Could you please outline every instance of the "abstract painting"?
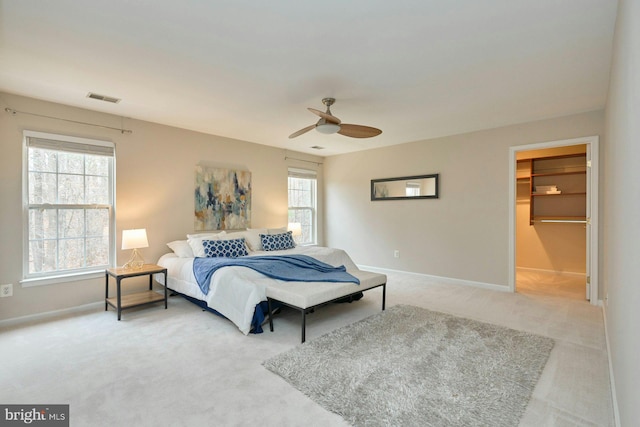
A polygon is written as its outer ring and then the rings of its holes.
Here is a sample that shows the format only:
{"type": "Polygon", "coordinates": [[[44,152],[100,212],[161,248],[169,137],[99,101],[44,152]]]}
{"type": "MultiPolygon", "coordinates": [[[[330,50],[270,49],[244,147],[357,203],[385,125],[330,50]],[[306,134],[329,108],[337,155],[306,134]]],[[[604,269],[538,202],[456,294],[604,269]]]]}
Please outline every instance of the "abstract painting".
{"type": "Polygon", "coordinates": [[[244,229],[250,227],[251,209],[251,172],[226,169],[209,168],[202,166],[196,166],[195,183],[195,220],[194,227],[195,231],[214,230],[225,230],[244,229]]]}

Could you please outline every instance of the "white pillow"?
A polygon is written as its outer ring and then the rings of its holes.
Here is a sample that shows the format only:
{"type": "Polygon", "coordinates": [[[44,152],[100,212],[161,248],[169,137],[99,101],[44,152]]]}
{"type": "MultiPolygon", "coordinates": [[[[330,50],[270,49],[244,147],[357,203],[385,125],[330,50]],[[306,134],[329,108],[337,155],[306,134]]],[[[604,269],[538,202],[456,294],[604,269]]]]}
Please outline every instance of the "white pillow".
{"type": "Polygon", "coordinates": [[[208,232],[193,234],[187,234],[187,239],[194,238],[206,237],[208,238],[210,237],[215,239],[216,236],[222,235],[226,234],[226,231],[222,230],[223,231],[212,232],[208,232]]]}
{"type": "Polygon", "coordinates": [[[199,234],[187,235],[188,238],[187,241],[193,252],[194,257],[205,257],[206,255],[204,250],[203,241],[206,240],[220,240],[227,233],[224,231],[216,233],[203,233],[199,234]]]}
{"type": "Polygon", "coordinates": [[[262,228],[260,229],[247,229],[244,233],[245,241],[250,251],[258,251],[263,250],[262,243],[261,244],[260,234],[264,234],[268,232],[266,228],[262,228]]]}
{"type": "Polygon", "coordinates": [[[226,233],[222,236],[222,240],[229,240],[238,239],[244,237],[244,231],[234,231],[232,232],[224,232],[226,233]]]}
{"type": "Polygon", "coordinates": [[[178,257],[185,258],[193,258],[194,256],[192,249],[187,240],[178,240],[167,243],[167,245],[178,257]]]}
{"type": "Polygon", "coordinates": [[[281,234],[287,232],[287,227],[281,228],[273,228],[269,229],[265,228],[258,228],[254,229],[248,228],[244,233],[245,241],[250,251],[260,251],[264,250],[260,236],[260,234],[281,234]]]}
{"type": "Polygon", "coordinates": [[[280,228],[271,228],[267,230],[267,234],[272,235],[280,234],[285,233],[288,231],[287,227],[282,227],[280,228]]]}

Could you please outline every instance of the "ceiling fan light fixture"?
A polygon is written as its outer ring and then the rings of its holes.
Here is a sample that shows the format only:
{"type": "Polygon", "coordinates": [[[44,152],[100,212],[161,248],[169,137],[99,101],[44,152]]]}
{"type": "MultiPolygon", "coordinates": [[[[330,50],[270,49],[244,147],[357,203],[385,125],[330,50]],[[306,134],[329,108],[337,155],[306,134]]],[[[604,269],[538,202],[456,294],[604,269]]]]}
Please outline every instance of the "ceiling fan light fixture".
{"type": "Polygon", "coordinates": [[[330,108],[335,102],[335,98],[325,98],[321,100],[327,107],[326,113],[313,108],[306,108],[313,113],[321,118],[316,123],[301,129],[289,135],[289,139],[295,138],[310,131],[315,128],[319,132],[323,134],[333,134],[338,133],[343,136],[354,138],[369,138],[374,137],[382,133],[381,129],[354,124],[345,124],[338,118],[331,113],[330,108]]]}
{"type": "Polygon", "coordinates": [[[326,134],[332,134],[336,133],[341,129],[340,125],[332,123],[325,123],[323,124],[319,124],[316,126],[316,130],[321,133],[326,134]]]}

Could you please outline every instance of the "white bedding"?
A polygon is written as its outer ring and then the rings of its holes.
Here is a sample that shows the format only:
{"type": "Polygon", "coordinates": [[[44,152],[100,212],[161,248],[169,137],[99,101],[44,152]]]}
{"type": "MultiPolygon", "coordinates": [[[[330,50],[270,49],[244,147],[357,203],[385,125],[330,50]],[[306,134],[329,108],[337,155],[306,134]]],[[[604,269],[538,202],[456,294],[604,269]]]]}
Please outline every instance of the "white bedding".
{"type": "MultiPolygon", "coordinates": [[[[169,288],[186,295],[206,302],[209,307],[220,313],[237,325],[244,334],[249,334],[256,305],[262,301],[266,301],[266,287],[270,284],[281,283],[283,281],[267,277],[249,268],[235,266],[222,268],[212,276],[209,293],[205,295],[200,289],[193,273],[193,258],[181,258],[173,253],[162,255],[157,264],[168,269],[167,284],[169,288]]],[[[292,249],[277,251],[259,251],[251,252],[249,256],[267,255],[301,254],[310,256],[333,266],[344,265],[347,271],[358,271],[357,267],[345,251],[331,248],[311,246],[299,246],[292,249]]],[[[157,279],[162,281],[162,274],[157,279]]]]}

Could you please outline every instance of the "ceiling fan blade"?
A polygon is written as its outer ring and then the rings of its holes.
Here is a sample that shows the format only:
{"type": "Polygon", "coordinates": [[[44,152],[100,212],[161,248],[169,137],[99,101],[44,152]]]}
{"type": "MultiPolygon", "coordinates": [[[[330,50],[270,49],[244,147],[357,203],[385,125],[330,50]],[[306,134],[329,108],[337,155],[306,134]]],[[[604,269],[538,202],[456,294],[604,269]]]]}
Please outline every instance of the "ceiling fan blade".
{"type": "Polygon", "coordinates": [[[328,122],[339,124],[341,123],[341,120],[334,116],[316,109],[312,108],[308,108],[308,110],[322,118],[323,118],[328,122]]]}
{"type": "Polygon", "coordinates": [[[301,135],[315,128],[317,126],[314,124],[312,125],[311,125],[299,130],[300,131],[295,132],[289,136],[289,139],[291,139],[301,135]]]}
{"type": "Polygon", "coordinates": [[[377,136],[383,132],[379,129],[375,128],[366,126],[351,124],[341,124],[341,129],[337,132],[342,135],[354,138],[367,138],[377,136]]]}

